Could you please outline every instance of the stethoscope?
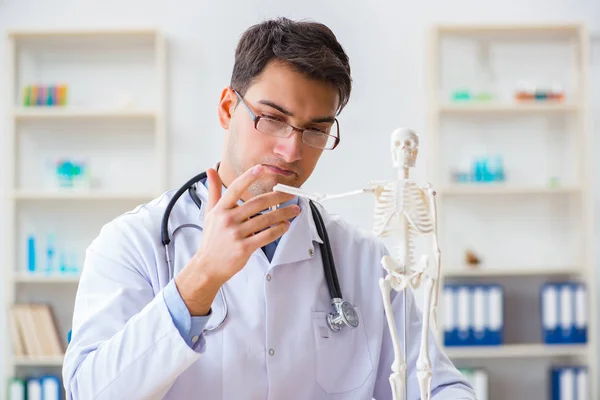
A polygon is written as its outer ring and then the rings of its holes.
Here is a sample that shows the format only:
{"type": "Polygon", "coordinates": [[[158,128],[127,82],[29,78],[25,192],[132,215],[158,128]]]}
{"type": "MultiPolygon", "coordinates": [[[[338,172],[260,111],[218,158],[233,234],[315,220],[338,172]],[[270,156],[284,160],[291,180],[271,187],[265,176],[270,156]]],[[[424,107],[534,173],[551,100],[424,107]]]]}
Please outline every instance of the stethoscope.
{"type": "MultiPolygon", "coordinates": [[[[339,283],[331,250],[330,243],[321,215],[312,200],[308,200],[318,233],[324,242],[319,244],[321,253],[324,272],[334,312],[327,315],[326,320],[328,325],[332,331],[336,332],[347,326],[351,328],[356,328],[359,324],[359,317],[353,305],[343,299],[339,283]]],[[[174,271],[170,255],[169,248],[170,241],[168,230],[168,220],[172,210],[178,200],[184,192],[188,191],[191,198],[198,208],[201,209],[202,203],[196,192],[196,184],[207,178],[206,171],[197,175],[185,183],[174,195],[168,204],[162,217],[161,228],[161,238],[165,251],[166,261],[169,273],[169,280],[173,278],[174,271]]],[[[213,327],[203,329],[203,334],[217,329],[223,325],[227,318],[228,314],[227,303],[222,286],[219,290],[224,310],[224,315],[220,322],[213,327]]]]}

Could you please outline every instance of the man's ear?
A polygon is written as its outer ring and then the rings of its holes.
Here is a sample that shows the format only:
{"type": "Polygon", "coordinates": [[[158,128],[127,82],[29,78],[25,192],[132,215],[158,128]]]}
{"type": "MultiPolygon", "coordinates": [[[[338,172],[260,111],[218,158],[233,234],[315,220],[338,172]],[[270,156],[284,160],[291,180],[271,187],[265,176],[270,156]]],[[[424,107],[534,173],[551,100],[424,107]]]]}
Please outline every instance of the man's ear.
{"type": "Polygon", "coordinates": [[[220,100],[218,106],[218,112],[219,120],[220,124],[223,129],[228,130],[229,128],[232,115],[234,109],[237,102],[237,97],[231,87],[225,87],[222,92],[220,100]]]}

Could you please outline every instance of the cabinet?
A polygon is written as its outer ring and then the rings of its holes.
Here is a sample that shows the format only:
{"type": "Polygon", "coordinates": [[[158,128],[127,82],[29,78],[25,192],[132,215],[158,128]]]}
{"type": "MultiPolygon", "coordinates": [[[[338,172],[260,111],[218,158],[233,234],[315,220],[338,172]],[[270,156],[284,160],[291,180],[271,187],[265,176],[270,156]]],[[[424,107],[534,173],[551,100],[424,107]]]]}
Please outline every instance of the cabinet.
{"type": "MultiPolygon", "coordinates": [[[[7,69],[8,107],[7,146],[4,158],[8,187],[7,223],[2,223],[8,242],[2,265],[6,295],[7,325],[13,327],[10,308],[15,303],[46,303],[51,307],[58,336],[65,348],[71,325],[75,295],[86,248],[98,234],[102,226],[118,215],[148,201],[166,190],[167,167],[166,112],[166,42],[161,32],[153,29],[124,29],[84,31],[11,31],[7,37],[7,69]]],[[[25,378],[51,374],[60,376],[63,357],[23,354],[16,355],[12,340],[8,340],[4,354],[6,380],[12,377],[25,378]]],[[[48,333],[37,329],[37,337],[48,333]]]]}
{"type": "MultiPolygon", "coordinates": [[[[504,340],[500,346],[450,346],[445,350],[459,367],[484,369],[488,372],[490,397],[496,399],[550,399],[551,367],[574,364],[588,368],[589,398],[597,398],[596,340],[595,277],[593,238],[593,199],[590,133],[588,125],[588,59],[589,37],[584,25],[437,25],[431,30],[428,59],[428,124],[432,182],[436,182],[443,269],[440,291],[448,284],[500,284],[504,290],[502,314],[504,340]],[[587,343],[547,345],[543,338],[541,290],[544,284],[564,281],[584,283],[588,297],[578,311],[585,316],[587,343]]],[[[440,301],[440,330],[452,323],[443,319],[451,314],[448,302],[440,301]]]]}

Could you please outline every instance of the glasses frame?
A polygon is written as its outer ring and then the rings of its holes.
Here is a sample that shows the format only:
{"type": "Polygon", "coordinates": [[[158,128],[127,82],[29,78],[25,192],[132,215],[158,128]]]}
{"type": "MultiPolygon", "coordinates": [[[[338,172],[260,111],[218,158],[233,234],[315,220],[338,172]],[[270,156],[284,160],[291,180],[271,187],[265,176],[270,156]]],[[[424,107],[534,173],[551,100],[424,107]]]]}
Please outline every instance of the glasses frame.
{"type": "Polygon", "coordinates": [[[271,119],[266,117],[265,118],[256,115],[242,97],[237,90],[233,89],[238,98],[247,110],[249,113],[253,121],[255,129],[263,134],[275,137],[289,138],[295,131],[299,131],[301,134],[302,142],[307,145],[316,148],[323,150],[331,150],[335,149],[338,145],[340,141],[340,132],[338,119],[334,117],[334,123],[336,127],[336,135],[333,135],[318,131],[309,129],[304,129],[293,126],[283,121],[277,121],[291,128],[290,133],[286,136],[273,135],[263,132],[257,128],[260,119],[271,119]],[[318,133],[325,136],[334,138],[335,142],[331,148],[318,147],[304,141],[304,132],[309,131],[318,133]]]}

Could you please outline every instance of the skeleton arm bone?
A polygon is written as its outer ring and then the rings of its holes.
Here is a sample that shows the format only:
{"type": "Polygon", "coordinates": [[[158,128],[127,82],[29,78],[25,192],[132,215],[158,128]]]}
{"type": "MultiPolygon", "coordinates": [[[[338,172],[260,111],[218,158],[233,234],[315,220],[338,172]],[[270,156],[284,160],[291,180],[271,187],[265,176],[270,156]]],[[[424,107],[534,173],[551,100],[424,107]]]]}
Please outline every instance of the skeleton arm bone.
{"type": "Polygon", "coordinates": [[[273,191],[277,191],[286,193],[301,197],[304,197],[314,201],[321,202],[328,200],[339,198],[348,197],[354,195],[362,194],[373,190],[369,189],[361,189],[357,190],[334,195],[329,195],[317,192],[313,193],[309,193],[295,187],[290,186],[281,184],[274,185],[273,191]]]}
{"type": "Polygon", "coordinates": [[[439,281],[441,277],[441,251],[439,245],[437,230],[437,210],[435,198],[435,191],[431,185],[428,185],[424,188],[427,194],[427,199],[429,203],[429,208],[432,216],[433,226],[433,233],[432,244],[434,255],[434,266],[436,270],[436,277],[433,279],[435,284],[433,289],[431,310],[432,314],[432,321],[435,337],[439,340],[439,334],[437,320],[437,314],[439,291],[439,281]]]}
{"type": "Polygon", "coordinates": [[[273,191],[277,191],[286,193],[301,197],[304,197],[314,201],[321,202],[329,200],[347,197],[367,193],[374,193],[378,196],[383,189],[384,191],[383,186],[372,183],[370,187],[342,193],[338,194],[330,195],[317,192],[313,193],[310,193],[294,187],[282,184],[278,184],[273,187],[273,191]]]}

